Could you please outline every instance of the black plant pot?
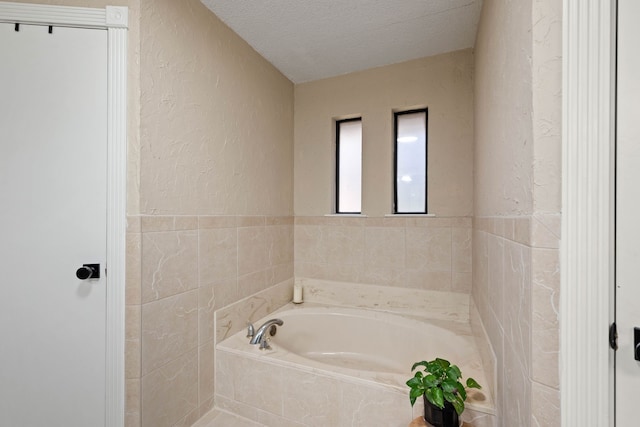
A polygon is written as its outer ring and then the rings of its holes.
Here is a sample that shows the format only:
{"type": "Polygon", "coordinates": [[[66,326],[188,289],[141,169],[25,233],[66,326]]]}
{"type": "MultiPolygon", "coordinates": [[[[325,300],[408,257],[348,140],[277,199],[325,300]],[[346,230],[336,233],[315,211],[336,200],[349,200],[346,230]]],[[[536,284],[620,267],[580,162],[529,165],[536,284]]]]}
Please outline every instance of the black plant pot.
{"type": "Polygon", "coordinates": [[[435,427],[459,427],[460,424],[458,415],[453,405],[446,401],[443,409],[441,409],[429,402],[425,395],[423,395],[424,405],[424,417],[426,422],[435,427]]]}

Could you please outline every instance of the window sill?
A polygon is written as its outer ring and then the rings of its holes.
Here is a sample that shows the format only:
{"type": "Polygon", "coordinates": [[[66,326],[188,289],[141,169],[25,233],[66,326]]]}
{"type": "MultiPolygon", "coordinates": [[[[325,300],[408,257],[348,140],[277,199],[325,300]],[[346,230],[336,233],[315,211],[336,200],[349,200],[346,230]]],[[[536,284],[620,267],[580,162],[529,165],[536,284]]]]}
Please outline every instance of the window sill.
{"type": "Polygon", "coordinates": [[[335,214],[326,214],[323,216],[328,217],[354,217],[363,218],[368,216],[364,214],[339,214],[333,213],[335,214]]]}
{"type": "Polygon", "coordinates": [[[434,214],[385,214],[385,217],[436,217],[436,215],[434,214]]]}

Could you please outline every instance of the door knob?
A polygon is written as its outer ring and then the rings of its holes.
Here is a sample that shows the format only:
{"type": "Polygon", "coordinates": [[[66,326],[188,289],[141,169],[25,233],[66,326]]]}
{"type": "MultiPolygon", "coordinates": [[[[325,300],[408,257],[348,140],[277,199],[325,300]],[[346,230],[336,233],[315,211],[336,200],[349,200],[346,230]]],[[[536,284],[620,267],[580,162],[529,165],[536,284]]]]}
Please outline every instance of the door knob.
{"type": "Polygon", "coordinates": [[[100,278],[100,264],[83,264],[83,266],[77,269],[76,273],[76,277],[81,280],[85,280],[89,279],[100,278]]]}

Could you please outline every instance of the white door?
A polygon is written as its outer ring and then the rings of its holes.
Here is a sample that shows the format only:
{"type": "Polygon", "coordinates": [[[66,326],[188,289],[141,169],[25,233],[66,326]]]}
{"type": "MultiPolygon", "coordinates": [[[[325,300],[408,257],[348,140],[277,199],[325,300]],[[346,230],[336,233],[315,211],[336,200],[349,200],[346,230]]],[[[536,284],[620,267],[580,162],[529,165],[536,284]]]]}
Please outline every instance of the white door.
{"type": "MultiPolygon", "coordinates": [[[[618,49],[617,132],[617,176],[616,195],[617,199],[616,218],[616,317],[619,339],[619,348],[616,354],[616,427],[635,427],[639,425],[638,411],[640,386],[640,361],[636,360],[636,355],[640,360],[640,348],[636,349],[634,327],[640,328],[640,56],[640,0],[618,0],[618,49]]],[[[640,341],[640,329],[637,336],[640,341]]]]}
{"type": "Polygon", "coordinates": [[[0,23],[0,426],[96,427],[105,425],[106,180],[107,166],[107,32],[102,30],[54,27],[50,35],[47,26],[20,25],[18,32],[13,24],[0,23]],[[100,279],[78,280],[75,272],[85,264],[100,264],[100,279]]]}

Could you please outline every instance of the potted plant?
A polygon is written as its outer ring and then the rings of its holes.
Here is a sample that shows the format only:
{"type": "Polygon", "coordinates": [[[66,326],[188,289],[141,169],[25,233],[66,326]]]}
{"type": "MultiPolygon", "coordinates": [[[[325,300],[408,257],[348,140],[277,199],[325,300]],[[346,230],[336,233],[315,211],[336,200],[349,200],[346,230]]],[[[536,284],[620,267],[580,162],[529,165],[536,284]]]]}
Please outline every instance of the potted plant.
{"type": "MultiPolygon", "coordinates": [[[[467,395],[464,385],[460,381],[462,377],[460,369],[445,359],[436,358],[436,360],[416,362],[411,369],[412,373],[417,367],[422,366],[424,372],[418,370],[412,378],[405,383],[410,387],[410,400],[412,407],[418,397],[423,396],[424,402],[425,421],[436,427],[460,427],[459,416],[464,410],[464,405],[467,395]]],[[[479,389],[482,387],[472,378],[467,378],[466,387],[479,389]]]]}

